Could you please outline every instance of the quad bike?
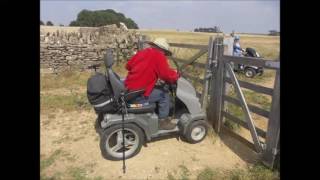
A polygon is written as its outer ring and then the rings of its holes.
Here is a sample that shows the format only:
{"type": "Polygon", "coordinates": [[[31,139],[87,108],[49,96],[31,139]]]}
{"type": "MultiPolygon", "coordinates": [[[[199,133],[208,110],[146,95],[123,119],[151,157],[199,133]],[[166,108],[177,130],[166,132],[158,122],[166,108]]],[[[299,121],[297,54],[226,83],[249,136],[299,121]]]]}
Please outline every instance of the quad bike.
{"type": "MultiPolygon", "coordinates": [[[[234,66],[234,71],[236,72],[240,72],[244,73],[246,77],[251,78],[255,77],[257,75],[262,75],[264,71],[263,67],[261,67],[253,66],[249,65],[238,64],[234,66]]],[[[243,56],[249,57],[260,58],[261,58],[258,52],[254,51],[256,50],[252,48],[245,48],[247,49],[243,50],[243,56]]]]}
{"type": "MultiPolygon", "coordinates": [[[[156,138],[168,135],[174,135],[190,143],[198,143],[202,141],[207,134],[208,128],[208,124],[206,120],[206,114],[202,111],[199,99],[196,95],[195,89],[192,84],[182,77],[178,79],[176,84],[172,84],[162,83],[163,87],[169,90],[171,96],[170,115],[175,120],[176,126],[173,130],[163,130],[159,129],[157,104],[130,104],[131,101],[144,93],[144,90],[128,91],[119,77],[112,69],[113,61],[113,56],[111,50],[107,50],[104,60],[106,68],[105,76],[110,86],[112,93],[112,97],[108,100],[102,101],[97,104],[92,103],[95,109],[98,104],[100,109],[103,104],[109,104],[113,103],[116,108],[111,112],[97,112],[98,116],[96,120],[95,128],[100,137],[100,147],[102,155],[105,159],[112,160],[124,160],[132,157],[138,154],[143,144],[156,138]]],[[[175,61],[179,73],[179,66],[175,61]]],[[[89,88],[89,79],[88,86],[89,88]]]]}

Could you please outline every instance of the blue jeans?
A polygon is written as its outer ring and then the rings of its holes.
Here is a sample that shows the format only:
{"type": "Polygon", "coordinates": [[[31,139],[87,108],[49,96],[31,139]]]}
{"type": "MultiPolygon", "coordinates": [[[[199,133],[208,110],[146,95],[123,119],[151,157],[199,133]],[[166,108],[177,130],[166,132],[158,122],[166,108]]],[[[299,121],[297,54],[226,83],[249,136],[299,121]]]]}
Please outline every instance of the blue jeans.
{"type": "Polygon", "coordinates": [[[158,88],[154,88],[149,97],[140,96],[135,99],[134,102],[139,103],[147,103],[145,102],[153,103],[158,103],[159,119],[163,119],[168,117],[170,108],[170,99],[169,92],[165,90],[158,88]]]}

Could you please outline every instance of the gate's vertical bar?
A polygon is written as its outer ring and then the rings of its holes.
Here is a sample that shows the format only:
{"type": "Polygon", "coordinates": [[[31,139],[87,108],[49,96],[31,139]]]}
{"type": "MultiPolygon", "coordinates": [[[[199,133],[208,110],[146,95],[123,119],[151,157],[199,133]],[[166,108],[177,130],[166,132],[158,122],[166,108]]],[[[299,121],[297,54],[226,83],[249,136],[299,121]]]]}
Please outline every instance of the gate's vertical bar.
{"type": "Polygon", "coordinates": [[[139,35],[138,44],[138,50],[142,50],[144,46],[144,43],[146,39],[146,36],[145,35],[141,35],[140,37],[139,35]]]}
{"type": "Polygon", "coordinates": [[[204,81],[202,93],[201,100],[202,109],[205,110],[206,110],[208,102],[208,99],[209,83],[212,76],[212,67],[213,49],[213,37],[210,37],[208,45],[208,51],[207,62],[205,68],[204,81]]]}
{"type": "Polygon", "coordinates": [[[266,149],[263,155],[263,163],[272,168],[274,168],[276,155],[278,154],[280,137],[280,69],[276,69],[276,75],[273,94],[272,99],[272,104],[270,113],[269,118],[267,133],[266,140],[266,149]]]}
{"type": "Polygon", "coordinates": [[[223,82],[224,68],[224,63],[220,57],[223,55],[223,50],[224,52],[223,45],[223,37],[217,37],[216,45],[217,49],[217,58],[218,58],[216,78],[215,87],[213,94],[214,98],[213,98],[215,102],[214,103],[214,121],[215,129],[216,133],[220,133],[221,125],[221,118],[222,98],[223,82]]]}
{"type": "Polygon", "coordinates": [[[211,72],[212,70],[210,81],[209,79],[208,90],[209,104],[206,110],[207,118],[207,119],[215,128],[215,120],[214,122],[215,115],[214,110],[215,112],[215,104],[216,102],[214,94],[216,90],[215,89],[216,85],[217,73],[217,65],[218,53],[217,38],[215,37],[214,41],[213,39],[212,50],[213,55],[212,56],[212,60],[209,68],[211,69],[211,72]]]}

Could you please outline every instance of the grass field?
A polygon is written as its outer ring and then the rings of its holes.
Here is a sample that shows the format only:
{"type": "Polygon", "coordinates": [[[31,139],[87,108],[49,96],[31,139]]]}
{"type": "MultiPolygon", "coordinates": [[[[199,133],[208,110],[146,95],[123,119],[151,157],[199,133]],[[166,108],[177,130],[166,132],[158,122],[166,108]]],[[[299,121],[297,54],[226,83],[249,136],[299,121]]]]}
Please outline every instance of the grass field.
{"type": "MultiPolygon", "coordinates": [[[[243,180],[266,179],[279,179],[278,172],[269,170],[263,166],[256,163],[257,155],[238,142],[231,138],[223,136],[219,137],[211,132],[203,142],[194,145],[179,141],[174,138],[148,143],[148,147],[142,147],[141,152],[135,157],[127,161],[128,172],[124,176],[121,171],[121,162],[108,161],[102,158],[99,147],[99,137],[95,132],[93,126],[96,116],[86,97],[86,82],[92,72],[66,72],[59,74],[41,74],[40,80],[41,90],[40,98],[41,106],[40,123],[41,133],[40,138],[41,179],[73,179],[77,180],[132,179],[197,179],[201,180],[222,179],[239,179],[243,180]]],[[[273,59],[278,58],[279,48],[279,37],[241,35],[242,46],[249,46],[257,49],[263,56],[273,59]]],[[[206,33],[146,31],[139,32],[153,37],[165,37],[171,42],[176,42],[194,44],[208,44],[208,39],[212,34],[206,33]]],[[[267,96],[261,96],[244,89],[246,98],[250,103],[265,109],[270,108],[271,99],[267,96]]],[[[265,75],[250,80],[241,75],[237,75],[239,79],[255,83],[269,87],[273,86],[274,73],[268,70],[265,75]]],[[[253,114],[257,126],[265,129],[267,125],[263,118],[253,114]]],[[[119,64],[113,69],[123,77],[127,74],[123,64],[119,64]]],[[[176,49],[177,54],[184,58],[191,56],[194,52],[176,49]]],[[[236,115],[242,116],[240,108],[229,106],[236,115]]],[[[242,129],[238,132],[250,140],[250,134],[242,129]]]]}

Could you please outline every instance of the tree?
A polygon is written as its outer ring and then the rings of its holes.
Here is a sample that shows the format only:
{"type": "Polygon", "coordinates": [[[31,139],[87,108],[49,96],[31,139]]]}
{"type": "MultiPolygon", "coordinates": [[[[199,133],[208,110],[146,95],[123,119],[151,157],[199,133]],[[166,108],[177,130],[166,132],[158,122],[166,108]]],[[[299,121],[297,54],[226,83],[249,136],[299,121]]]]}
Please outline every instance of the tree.
{"type": "Polygon", "coordinates": [[[79,26],[78,22],[77,21],[73,21],[68,25],[71,26],[79,26]]]}
{"type": "Polygon", "coordinates": [[[97,27],[106,25],[115,24],[119,27],[120,23],[121,22],[122,22],[130,29],[137,29],[139,28],[137,24],[130,18],[125,17],[125,15],[121,13],[115,12],[115,11],[111,9],[101,10],[92,11],[84,9],[78,13],[77,18],[76,20],[70,22],[69,26],[78,26],[97,27]]]}
{"type": "Polygon", "coordinates": [[[269,33],[269,35],[274,36],[279,36],[280,34],[281,33],[275,30],[270,30],[269,33]]]}
{"type": "Polygon", "coordinates": [[[46,25],[49,26],[53,26],[54,25],[51,21],[47,21],[46,25]]]}
{"type": "Polygon", "coordinates": [[[44,25],[43,21],[41,19],[40,21],[40,25],[44,25]]]}

